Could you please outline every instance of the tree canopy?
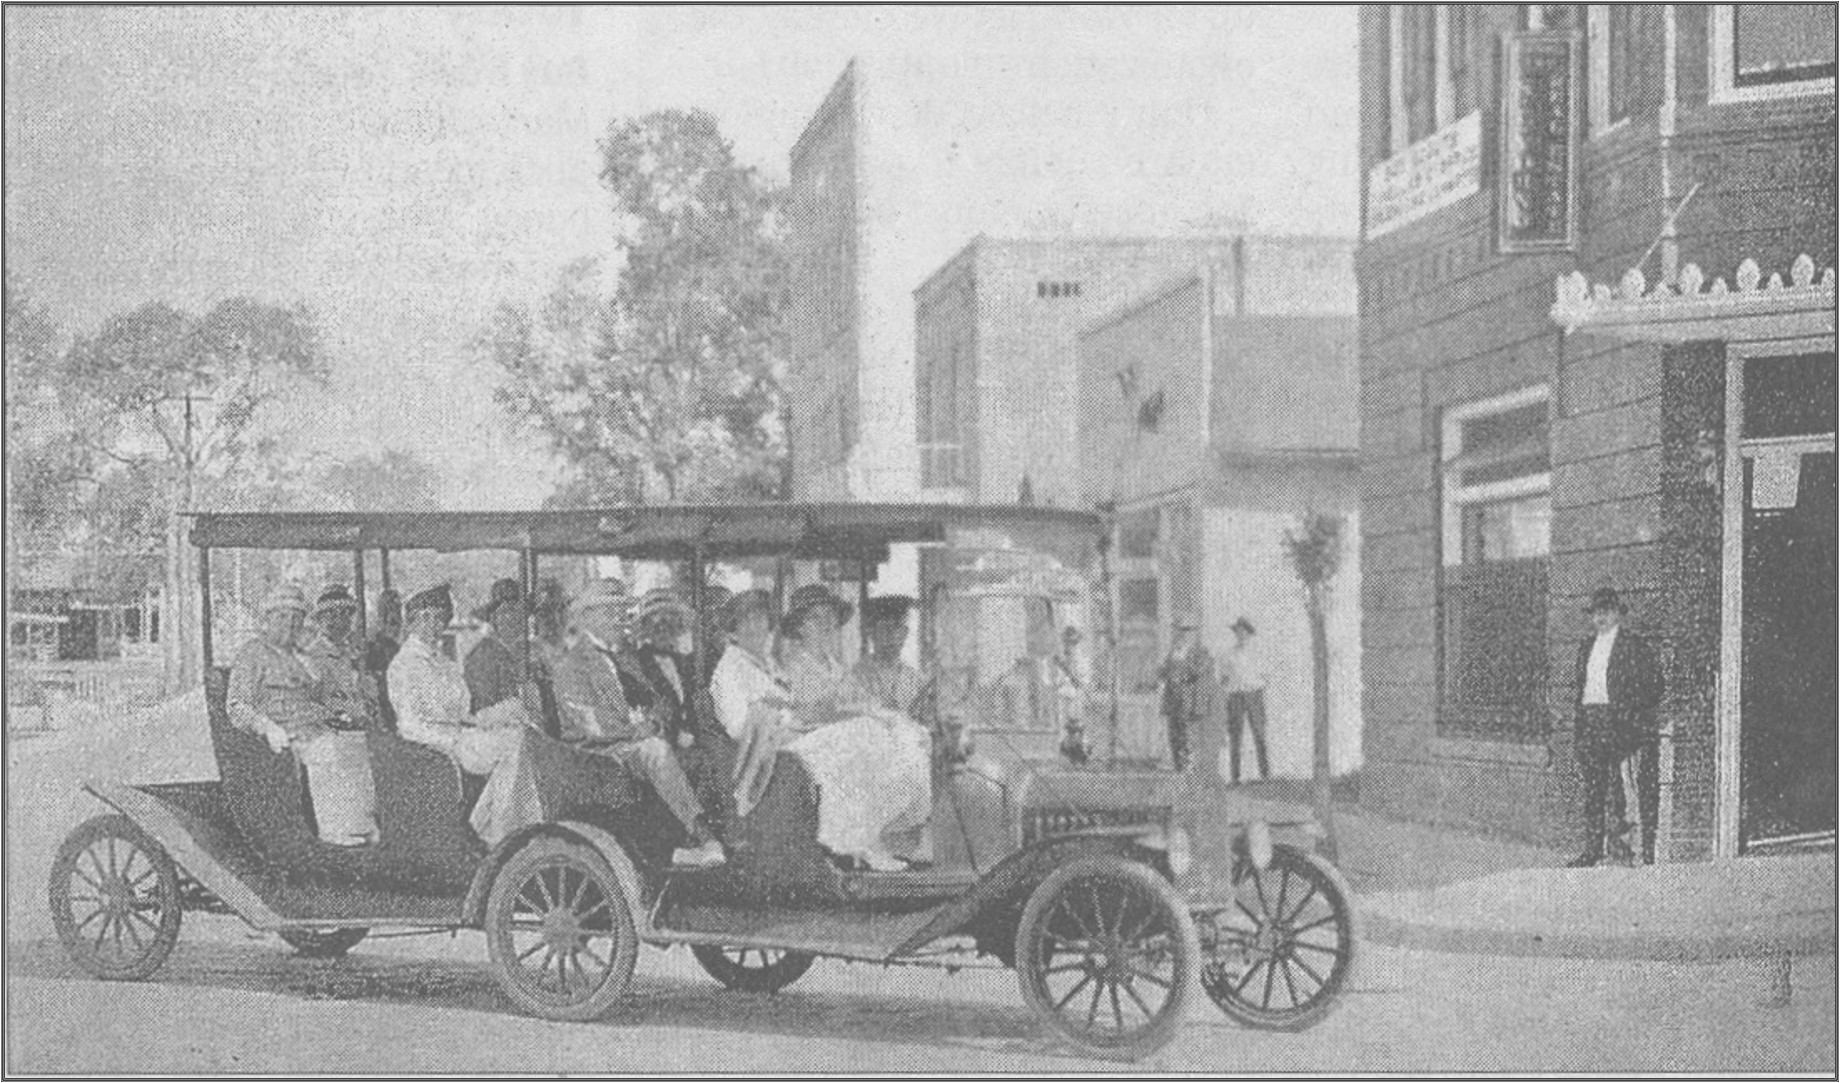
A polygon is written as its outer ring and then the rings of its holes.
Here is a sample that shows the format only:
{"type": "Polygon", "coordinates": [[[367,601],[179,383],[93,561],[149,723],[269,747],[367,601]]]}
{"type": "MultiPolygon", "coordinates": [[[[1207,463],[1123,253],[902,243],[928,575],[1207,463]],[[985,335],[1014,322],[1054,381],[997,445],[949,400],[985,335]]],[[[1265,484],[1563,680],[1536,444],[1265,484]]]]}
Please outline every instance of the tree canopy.
{"type": "Polygon", "coordinates": [[[784,495],[786,459],[780,389],[784,366],[785,253],[778,216],[781,192],[751,168],[738,164],[714,117],[699,111],[667,110],[613,121],[601,143],[601,181],[610,194],[618,266],[583,258],[566,265],[548,297],[537,307],[503,304],[493,314],[479,347],[502,375],[497,399],[511,417],[532,427],[565,462],[569,473],[555,505],[662,500],[770,499],[784,495]]]}

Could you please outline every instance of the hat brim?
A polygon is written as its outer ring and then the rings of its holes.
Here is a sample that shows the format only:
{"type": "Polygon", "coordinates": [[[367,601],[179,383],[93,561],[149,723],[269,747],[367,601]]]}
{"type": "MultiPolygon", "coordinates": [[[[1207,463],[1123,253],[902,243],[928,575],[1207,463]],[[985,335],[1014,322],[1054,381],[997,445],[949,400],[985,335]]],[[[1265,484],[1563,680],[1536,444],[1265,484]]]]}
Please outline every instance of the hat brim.
{"type": "Polygon", "coordinates": [[[1620,614],[1627,613],[1628,606],[1620,600],[1613,602],[1594,602],[1583,607],[1582,611],[1588,614],[1593,614],[1604,611],[1614,611],[1620,614]]]}

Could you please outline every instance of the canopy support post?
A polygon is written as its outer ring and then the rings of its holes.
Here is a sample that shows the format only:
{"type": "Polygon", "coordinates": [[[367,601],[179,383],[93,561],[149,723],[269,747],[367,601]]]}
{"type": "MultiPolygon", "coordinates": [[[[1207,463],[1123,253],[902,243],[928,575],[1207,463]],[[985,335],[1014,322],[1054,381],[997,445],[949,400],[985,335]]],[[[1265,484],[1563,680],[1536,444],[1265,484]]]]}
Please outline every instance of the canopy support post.
{"type": "Polygon", "coordinates": [[[354,562],[353,592],[356,600],[355,629],[358,643],[362,643],[368,638],[364,550],[358,549],[353,552],[354,562]]]}
{"type": "Polygon", "coordinates": [[[199,551],[199,585],[201,597],[201,643],[204,664],[207,674],[214,664],[213,639],[213,613],[210,578],[210,549],[201,547],[199,551]]]}

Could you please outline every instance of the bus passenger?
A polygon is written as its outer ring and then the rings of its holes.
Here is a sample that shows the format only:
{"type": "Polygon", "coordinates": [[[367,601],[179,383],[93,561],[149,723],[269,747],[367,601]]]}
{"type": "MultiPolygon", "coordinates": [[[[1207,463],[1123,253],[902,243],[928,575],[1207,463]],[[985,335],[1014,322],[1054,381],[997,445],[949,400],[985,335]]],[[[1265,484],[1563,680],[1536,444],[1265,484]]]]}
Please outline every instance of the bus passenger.
{"type": "Polygon", "coordinates": [[[362,732],[340,732],[340,717],[324,701],[319,682],[297,651],[307,608],[305,594],[296,586],[282,583],[264,600],[262,633],[240,649],[231,667],[226,706],[233,725],[265,738],[276,753],[291,749],[306,771],[320,840],[342,847],[362,846],[377,839],[372,781],[362,732]]]}

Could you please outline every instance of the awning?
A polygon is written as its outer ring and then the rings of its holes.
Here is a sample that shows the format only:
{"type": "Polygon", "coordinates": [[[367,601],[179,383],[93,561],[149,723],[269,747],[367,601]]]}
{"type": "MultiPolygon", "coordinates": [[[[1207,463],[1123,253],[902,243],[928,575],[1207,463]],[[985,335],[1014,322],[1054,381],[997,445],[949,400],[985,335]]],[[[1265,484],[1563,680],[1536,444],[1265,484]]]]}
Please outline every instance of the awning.
{"type": "Polygon", "coordinates": [[[1677,344],[1698,341],[1753,342],[1835,336],[1835,269],[1828,268],[1817,278],[1813,259],[1804,253],[1793,262],[1788,283],[1776,272],[1764,283],[1756,260],[1747,259],[1737,268],[1735,290],[1721,277],[1706,287],[1702,270],[1694,263],[1683,265],[1674,284],[1660,282],[1650,288],[1639,269],[1628,270],[1617,287],[1589,283],[1581,271],[1557,277],[1551,319],[1568,333],[1584,332],[1627,341],[1677,344]]]}

